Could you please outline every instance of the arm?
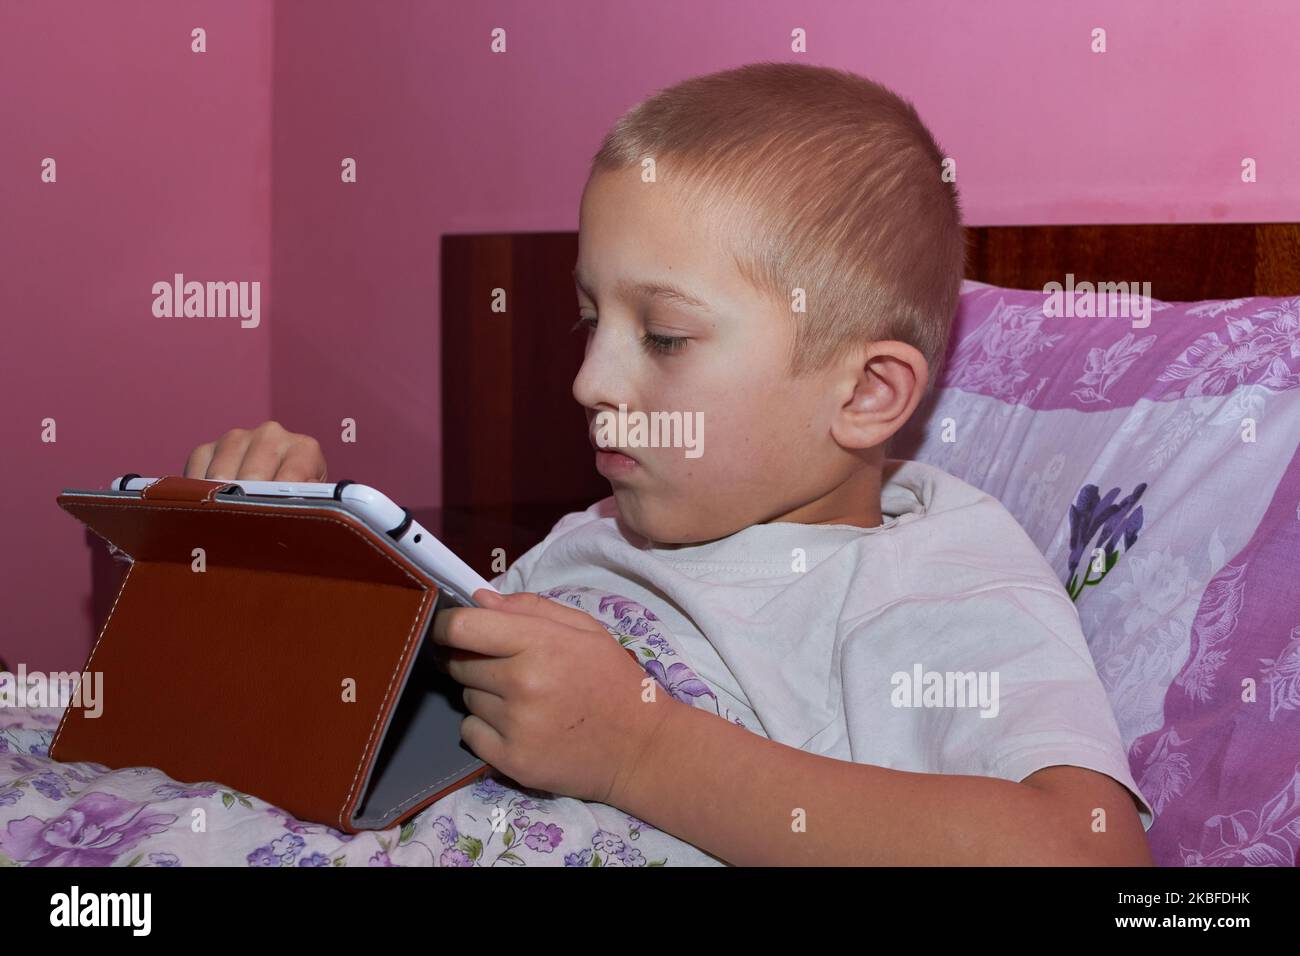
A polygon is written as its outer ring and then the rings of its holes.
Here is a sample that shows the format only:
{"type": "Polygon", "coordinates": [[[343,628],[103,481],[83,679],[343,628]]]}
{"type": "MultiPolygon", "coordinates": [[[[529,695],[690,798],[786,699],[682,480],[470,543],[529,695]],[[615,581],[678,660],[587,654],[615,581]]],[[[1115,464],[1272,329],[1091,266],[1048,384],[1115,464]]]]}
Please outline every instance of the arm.
{"type": "Polygon", "coordinates": [[[632,771],[616,784],[608,802],[734,865],[1152,865],[1136,807],[1126,789],[1106,775],[1068,765],[1043,768],[1020,783],[988,777],[904,772],[812,754],[762,737],[700,709],[671,699],[655,704],[664,710],[632,771]],[[1105,807],[1108,833],[1093,833],[1093,809],[1105,807]],[[804,810],[805,832],[795,827],[797,809],[804,810]]]}

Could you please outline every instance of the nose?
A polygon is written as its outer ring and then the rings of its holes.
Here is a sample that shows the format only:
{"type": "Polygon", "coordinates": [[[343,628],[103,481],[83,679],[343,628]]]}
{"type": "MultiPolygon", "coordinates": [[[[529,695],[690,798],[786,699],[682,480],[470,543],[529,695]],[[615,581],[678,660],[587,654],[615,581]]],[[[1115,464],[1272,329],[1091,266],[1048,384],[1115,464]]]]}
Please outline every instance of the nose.
{"type": "Polygon", "coordinates": [[[634,369],[627,366],[626,358],[620,354],[614,330],[602,322],[589,336],[583,362],[572,384],[572,394],[576,401],[587,409],[616,408],[622,402],[631,405],[628,397],[634,369]]]}

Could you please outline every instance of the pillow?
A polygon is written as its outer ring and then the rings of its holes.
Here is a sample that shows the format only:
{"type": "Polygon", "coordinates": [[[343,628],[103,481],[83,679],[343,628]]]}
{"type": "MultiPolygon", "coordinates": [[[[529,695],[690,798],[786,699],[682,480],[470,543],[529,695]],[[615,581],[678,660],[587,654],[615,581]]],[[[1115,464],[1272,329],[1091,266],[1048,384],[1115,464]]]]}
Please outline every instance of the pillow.
{"type": "Polygon", "coordinates": [[[934,464],[1001,500],[1050,561],[1076,606],[1101,679],[1109,695],[1135,777],[1157,817],[1147,837],[1161,865],[1296,865],[1300,841],[1300,560],[1300,298],[1251,298],[1181,304],[1079,287],[1056,295],[965,282],[944,369],[930,398],[890,445],[889,455],[934,464]]]}

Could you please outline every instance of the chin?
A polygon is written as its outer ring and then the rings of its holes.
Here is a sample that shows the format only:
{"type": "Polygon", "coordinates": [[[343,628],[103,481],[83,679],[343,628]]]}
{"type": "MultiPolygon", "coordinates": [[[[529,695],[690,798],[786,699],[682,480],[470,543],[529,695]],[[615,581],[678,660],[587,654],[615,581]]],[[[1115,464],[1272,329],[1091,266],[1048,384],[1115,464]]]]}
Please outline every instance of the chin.
{"type": "Polygon", "coordinates": [[[717,526],[716,514],[711,521],[689,508],[661,501],[648,502],[643,495],[617,490],[613,492],[618,507],[619,520],[625,531],[649,540],[655,544],[682,545],[701,543],[732,534],[740,528],[721,528],[717,526]]]}

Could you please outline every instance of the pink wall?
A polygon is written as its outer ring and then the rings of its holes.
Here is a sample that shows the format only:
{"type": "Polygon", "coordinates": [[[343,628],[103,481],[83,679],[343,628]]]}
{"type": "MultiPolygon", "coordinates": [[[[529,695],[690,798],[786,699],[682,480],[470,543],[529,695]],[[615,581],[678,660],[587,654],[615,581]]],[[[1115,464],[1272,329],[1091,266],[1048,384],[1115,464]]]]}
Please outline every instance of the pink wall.
{"type": "Polygon", "coordinates": [[[4,340],[0,353],[0,445],[7,487],[0,508],[7,539],[0,556],[0,658],[44,670],[80,668],[90,648],[90,557],[81,525],[54,504],[64,487],[101,487],[120,472],[179,472],[192,445],[233,425],[265,418],[270,406],[270,289],[263,287],[261,326],[243,330],[235,319],[155,319],[151,286],[180,272],[197,280],[270,280],[270,193],[271,9],[260,2],[201,3],[160,0],[125,4],[7,0],[0,5],[0,298],[4,340]],[[208,53],[190,53],[190,30],[197,25],[208,29],[208,53]],[[43,158],[56,159],[58,183],[40,182],[43,158]],[[41,421],[56,420],[57,443],[41,443],[41,421]]]}
{"type": "Polygon", "coordinates": [[[957,165],[968,223],[1300,220],[1300,80],[1292,38],[1300,32],[1300,6],[1285,0],[1225,3],[1032,0],[790,3],[736,2],[347,2],[63,4],[9,1],[0,7],[0,81],[9,93],[0,103],[0,242],[7,345],[0,357],[0,434],[13,454],[4,517],[17,543],[1,558],[5,609],[0,655],[46,669],[80,666],[88,647],[86,555],[76,523],[51,503],[60,487],[99,485],[115,472],[179,470],[192,444],[268,417],[321,438],[334,476],[368,481],[416,508],[439,502],[438,237],[449,232],[574,229],[586,166],[608,124],[643,96],[683,77],[756,60],[788,59],[791,28],[808,30],[808,62],[849,68],[884,81],[913,99],[957,165]],[[203,278],[265,279],[260,329],[152,318],[148,285],[179,270],[203,278]],[[39,184],[37,163],[46,154],[60,159],[58,187],[39,184]],[[188,30],[208,25],[209,54],[188,53],[188,30]],[[39,444],[39,421],[58,418],[59,444],[39,444]],[[509,53],[489,53],[489,30],[506,27],[509,53]],[[342,157],[358,159],[359,183],[339,183],[342,157]],[[1107,29],[1109,53],[1089,53],[1089,30],[1107,29]],[[357,419],[359,443],[339,443],[339,420],[357,419]],[[1241,157],[1258,160],[1259,182],[1240,182],[1241,157]]]}

